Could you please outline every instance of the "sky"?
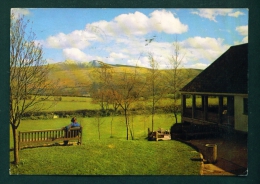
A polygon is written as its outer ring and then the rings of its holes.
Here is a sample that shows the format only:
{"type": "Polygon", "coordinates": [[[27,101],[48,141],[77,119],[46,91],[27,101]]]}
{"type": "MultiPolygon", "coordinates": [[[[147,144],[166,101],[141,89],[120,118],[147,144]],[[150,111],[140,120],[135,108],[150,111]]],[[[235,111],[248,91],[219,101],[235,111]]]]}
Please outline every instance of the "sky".
{"type": "Polygon", "coordinates": [[[248,16],[249,10],[245,8],[239,9],[172,9],[174,8],[158,9],[145,8],[139,9],[117,8],[44,8],[16,8],[11,10],[15,17],[22,16],[32,22],[30,25],[33,31],[36,35],[36,42],[42,45],[44,56],[48,63],[55,63],[68,61],[83,62],[88,62],[93,60],[97,60],[112,64],[135,65],[145,67],[150,67],[149,60],[151,55],[158,63],[160,68],[169,68],[169,62],[173,56],[175,56],[174,43],[179,45],[179,57],[182,61],[181,67],[204,69],[224,53],[230,46],[248,43],[248,16]]]}

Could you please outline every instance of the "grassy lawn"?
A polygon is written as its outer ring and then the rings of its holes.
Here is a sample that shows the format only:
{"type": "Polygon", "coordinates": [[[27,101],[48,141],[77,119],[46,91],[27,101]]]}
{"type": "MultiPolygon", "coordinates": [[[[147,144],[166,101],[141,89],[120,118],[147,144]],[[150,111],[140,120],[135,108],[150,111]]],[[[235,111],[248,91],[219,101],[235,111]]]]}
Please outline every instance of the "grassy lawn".
{"type": "MultiPolygon", "coordinates": [[[[20,174],[55,175],[198,175],[200,168],[200,162],[192,161],[191,158],[199,158],[199,153],[195,151],[190,147],[182,143],[175,141],[159,141],[157,142],[136,140],[132,141],[113,139],[102,140],[90,140],[79,146],[59,146],[24,149],[20,151],[20,155],[21,161],[18,167],[11,166],[11,174],[20,174]]],[[[12,152],[9,153],[12,159],[12,152]]]]}
{"type": "MultiPolygon", "coordinates": [[[[114,117],[104,117],[100,119],[101,124],[100,129],[101,139],[106,139],[110,138],[111,134],[111,120],[112,122],[112,133],[113,139],[126,139],[126,129],[124,120],[124,116],[116,116],[114,117]]],[[[58,129],[67,125],[70,124],[70,118],[57,118],[59,119],[35,120],[22,120],[20,125],[18,131],[42,130],[49,129],[58,129]]],[[[146,138],[149,127],[151,130],[151,116],[145,115],[137,115],[130,118],[130,123],[133,128],[134,132],[134,140],[141,140],[146,138]]],[[[97,123],[97,119],[93,117],[87,118],[80,118],[76,118],[83,128],[83,143],[88,142],[86,141],[92,140],[99,139],[97,123]]],[[[159,114],[155,116],[154,130],[156,130],[159,128],[170,129],[174,122],[173,116],[166,114],[159,114]]],[[[14,147],[13,146],[13,140],[12,133],[10,127],[10,148],[14,147]]]]}
{"type": "MultiPolygon", "coordinates": [[[[175,141],[146,141],[147,132],[147,128],[151,126],[151,116],[140,115],[131,117],[131,125],[134,130],[134,140],[126,140],[126,130],[123,117],[117,116],[113,118],[112,135],[111,139],[111,124],[112,117],[101,118],[102,123],[100,129],[101,135],[100,140],[98,135],[97,118],[78,118],[79,123],[83,126],[83,140],[81,146],[60,146],[42,147],[22,149],[19,153],[21,162],[16,168],[10,163],[11,174],[17,174],[64,175],[62,174],[71,175],[161,175],[198,175],[200,168],[200,162],[192,161],[191,158],[199,158],[199,153],[185,144],[175,141]]],[[[54,129],[63,127],[70,123],[70,118],[59,118],[61,119],[39,120],[23,120],[18,130],[35,130],[54,129]]],[[[155,120],[155,129],[160,128],[169,129],[173,122],[173,117],[168,115],[156,115],[155,120]]],[[[10,148],[13,148],[12,135],[10,131],[10,148]]],[[[10,150],[10,162],[13,162],[13,152],[10,150]]]]}

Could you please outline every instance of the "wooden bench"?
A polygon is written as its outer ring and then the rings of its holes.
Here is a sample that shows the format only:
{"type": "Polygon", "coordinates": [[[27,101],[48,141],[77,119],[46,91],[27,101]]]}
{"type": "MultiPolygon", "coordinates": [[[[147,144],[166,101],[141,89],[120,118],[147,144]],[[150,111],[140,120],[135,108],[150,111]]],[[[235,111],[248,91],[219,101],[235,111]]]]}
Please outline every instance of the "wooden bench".
{"type": "Polygon", "coordinates": [[[148,137],[150,140],[154,140],[158,141],[159,138],[164,138],[165,135],[169,135],[171,133],[167,130],[160,129],[158,130],[153,132],[152,133],[148,127],[148,137]]]}
{"type": "Polygon", "coordinates": [[[69,132],[68,130],[67,132],[64,128],[51,130],[43,130],[23,131],[19,131],[18,140],[19,140],[18,145],[19,150],[23,147],[21,146],[27,145],[43,143],[48,142],[54,142],[54,141],[58,142],[65,141],[75,140],[79,143],[77,144],[81,144],[82,140],[82,133],[83,127],[73,127],[75,128],[70,128],[69,132]]]}

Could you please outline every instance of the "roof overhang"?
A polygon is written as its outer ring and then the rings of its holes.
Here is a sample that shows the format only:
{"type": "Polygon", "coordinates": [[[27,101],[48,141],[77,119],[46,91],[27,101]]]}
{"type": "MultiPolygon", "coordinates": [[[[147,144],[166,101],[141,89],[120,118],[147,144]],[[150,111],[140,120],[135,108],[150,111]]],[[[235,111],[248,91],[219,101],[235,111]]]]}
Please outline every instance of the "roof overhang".
{"type": "Polygon", "coordinates": [[[222,93],[206,92],[194,92],[180,91],[181,94],[189,94],[198,95],[202,95],[217,96],[237,96],[248,97],[248,94],[234,93],[222,93]]]}

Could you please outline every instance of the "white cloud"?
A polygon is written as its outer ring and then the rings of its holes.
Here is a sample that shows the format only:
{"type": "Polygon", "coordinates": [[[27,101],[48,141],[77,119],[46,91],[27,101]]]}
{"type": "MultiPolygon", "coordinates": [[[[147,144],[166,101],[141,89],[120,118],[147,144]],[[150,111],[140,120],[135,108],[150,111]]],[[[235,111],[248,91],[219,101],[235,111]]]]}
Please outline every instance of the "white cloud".
{"type": "Polygon", "coordinates": [[[131,59],[127,60],[127,64],[129,65],[143,67],[149,68],[150,66],[149,62],[149,58],[146,56],[142,57],[138,58],[140,59],[131,59]]]}
{"type": "Polygon", "coordinates": [[[115,17],[113,25],[117,27],[118,31],[118,32],[122,32],[128,35],[131,34],[138,35],[142,35],[147,34],[147,33],[149,30],[149,18],[145,15],[144,14],[139,12],[134,12],[136,13],[123,14],[116,17],[115,17]]]}
{"type": "Polygon", "coordinates": [[[19,18],[17,17],[21,16],[30,14],[30,11],[28,9],[24,8],[13,8],[12,7],[11,12],[14,16],[15,18],[19,18]]]}
{"type": "Polygon", "coordinates": [[[248,43],[248,36],[247,36],[243,38],[242,42],[244,43],[248,43]]]}
{"type": "Polygon", "coordinates": [[[139,60],[133,59],[131,59],[127,61],[127,65],[136,66],[142,66],[145,64],[143,63],[139,60]]]}
{"type": "Polygon", "coordinates": [[[203,69],[204,69],[208,67],[210,65],[202,63],[201,63],[198,63],[188,66],[188,68],[203,69]]]}
{"type": "Polygon", "coordinates": [[[243,15],[245,14],[239,11],[233,12],[233,9],[215,9],[211,8],[213,9],[198,9],[197,11],[193,11],[190,13],[198,15],[201,17],[209,19],[209,20],[217,22],[216,19],[217,16],[228,16],[237,17],[241,15],[243,15]]]}
{"type": "Polygon", "coordinates": [[[227,50],[230,46],[223,43],[224,40],[220,38],[200,37],[192,37],[180,42],[181,47],[182,45],[183,50],[181,50],[181,53],[185,55],[183,63],[186,65],[189,63],[200,63],[203,61],[213,62],[214,61],[227,50]]]}
{"type": "Polygon", "coordinates": [[[86,29],[92,29],[101,34],[110,36],[127,35],[144,35],[153,31],[164,32],[170,34],[179,34],[188,31],[188,26],[181,23],[179,19],[174,17],[174,15],[170,11],[162,10],[156,10],[151,13],[149,18],[143,13],[136,11],[135,13],[123,14],[119,15],[109,22],[104,20],[90,24],[86,24],[86,29]]]}
{"type": "Polygon", "coordinates": [[[130,57],[130,56],[134,58],[135,59],[142,57],[148,53],[152,53],[159,56],[165,55],[169,55],[170,54],[169,49],[171,47],[171,43],[167,42],[157,42],[155,38],[154,41],[150,42],[145,41],[146,39],[142,37],[135,37],[131,39],[127,38],[123,38],[121,37],[119,38],[115,38],[115,45],[114,43],[112,47],[108,47],[107,46],[106,51],[112,53],[115,51],[117,51],[117,53],[121,53],[130,57]]]}
{"type": "Polygon", "coordinates": [[[248,26],[247,25],[245,26],[240,26],[236,27],[236,30],[240,35],[245,36],[242,40],[242,42],[235,42],[235,44],[246,43],[248,43],[248,26]]]}
{"type": "MultiPolygon", "coordinates": [[[[159,68],[169,68],[169,59],[174,53],[174,48],[172,43],[166,42],[161,42],[153,41],[146,46],[144,46],[146,42],[142,40],[138,42],[137,40],[133,41],[134,42],[121,39],[122,46],[118,41],[113,47],[109,49],[110,55],[109,59],[104,60],[113,63],[126,61],[129,65],[136,65],[145,67],[149,67],[149,62],[148,53],[152,54],[154,58],[159,64],[159,68]],[[130,59],[126,60],[127,58],[124,56],[129,56],[130,59]],[[117,52],[113,52],[115,49],[117,52]]],[[[191,63],[200,63],[203,61],[208,62],[212,62],[216,59],[228,49],[229,45],[224,45],[224,40],[220,38],[202,37],[192,37],[179,42],[180,48],[180,54],[179,59],[183,58],[182,62],[182,66],[186,67],[191,63]]],[[[206,67],[208,65],[200,65],[200,68],[206,67]]],[[[193,67],[199,68],[199,66],[195,66],[193,67]]]]}
{"type": "Polygon", "coordinates": [[[238,11],[230,13],[229,12],[228,16],[237,17],[241,15],[245,15],[243,14],[245,13],[238,11]]]}
{"type": "MultiPolygon", "coordinates": [[[[103,47],[107,50],[102,53],[106,53],[105,55],[100,54],[96,55],[88,55],[79,49],[77,48],[67,48],[63,50],[63,54],[65,58],[78,61],[83,61],[100,60],[112,64],[120,64],[136,65],[144,67],[150,67],[148,53],[152,54],[154,58],[159,64],[159,68],[169,68],[169,59],[174,53],[174,49],[172,43],[165,42],[161,42],[153,41],[149,45],[145,46],[145,41],[138,41],[138,39],[133,41],[125,39],[120,38],[121,42],[116,42],[110,46],[103,47]]],[[[183,57],[182,67],[190,67],[203,69],[209,65],[202,63],[213,62],[230,47],[223,43],[223,39],[219,38],[203,37],[192,37],[179,42],[180,48],[180,54],[179,59],[183,57]],[[193,65],[189,63],[199,63],[201,64],[193,65]]]]}
{"type": "Polygon", "coordinates": [[[236,31],[238,31],[240,35],[247,36],[248,34],[248,26],[238,26],[237,28],[236,26],[236,31]]]}
{"type": "Polygon", "coordinates": [[[50,48],[63,49],[63,54],[66,59],[70,59],[78,61],[88,61],[98,59],[112,64],[117,63],[121,63],[136,64],[137,60],[142,63],[141,66],[149,66],[146,56],[147,52],[154,52],[156,58],[161,61],[164,58],[161,56],[170,54],[170,43],[161,43],[154,41],[146,45],[145,37],[144,35],[154,32],[162,32],[170,34],[179,34],[188,31],[188,26],[181,23],[181,21],[173,14],[169,11],[163,10],[156,10],[148,16],[142,13],[137,11],[133,13],[119,15],[109,22],[104,20],[86,25],[85,30],[76,30],[68,34],[60,33],[56,35],[48,37],[45,41],[39,40],[45,47],[50,48]],[[99,51],[96,50],[96,56],[92,55],[88,55],[81,50],[88,48],[93,48],[97,46],[99,51]],[[95,46],[91,44],[96,44],[95,46]]]}
{"type": "Polygon", "coordinates": [[[145,48],[145,40],[142,36],[141,38],[139,37],[114,37],[114,40],[108,43],[108,45],[103,49],[107,52],[112,53],[116,51],[116,53],[121,53],[129,56],[130,55],[138,55],[143,52],[144,52],[145,48]]]}
{"type": "Polygon", "coordinates": [[[158,11],[160,10],[155,10],[155,11],[151,13],[150,23],[154,31],[163,32],[170,34],[178,34],[189,31],[188,30],[188,25],[185,25],[181,23],[179,19],[174,17],[174,16],[171,12],[164,10],[158,11]]]}
{"type": "Polygon", "coordinates": [[[109,57],[111,57],[115,59],[124,59],[129,57],[126,55],[125,54],[112,52],[113,53],[110,53],[109,57]]]}
{"type": "Polygon", "coordinates": [[[89,46],[91,41],[97,41],[101,39],[96,35],[87,31],[81,30],[76,30],[68,34],[60,33],[54,36],[51,36],[46,39],[47,47],[54,48],[70,48],[72,47],[82,49],[87,48],[85,47],[89,46]]]}
{"type": "MultiPolygon", "coordinates": [[[[188,30],[188,25],[184,25],[173,13],[165,10],[156,10],[147,16],[142,13],[138,12],[126,14],[122,14],[116,17],[111,21],[101,21],[89,24],[87,24],[85,30],[76,30],[68,34],[60,33],[54,36],[49,36],[45,43],[39,40],[40,43],[44,43],[46,47],[63,49],[63,54],[65,58],[77,61],[82,61],[101,60],[107,63],[113,64],[117,63],[142,66],[145,67],[150,67],[148,53],[153,54],[155,60],[159,62],[160,68],[167,68],[168,66],[169,59],[173,53],[172,43],[166,42],[160,42],[160,39],[158,35],[152,36],[157,32],[163,32],[169,34],[177,34],[185,32],[188,30]],[[155,39],[148,43],[146,40],[150,38],[155,39]],[[91,50],[92,47],[96,49],[91,50]]],[[[227,50],[230,46],[224,44],[224,39],[220,38],[206,37],[196,36],[198,37],[191,37],[178,43],[181,45],[180,57],[183,57],[183,65],[186,67],[190,67],[203,69],[207,67],[208,63],[212,62],[227,50]]],[[[238,12],[235,12],[231,9],[204,9],[193,13],[216,21],[216,16],[237,16],[242,15],[238,12]]],[[[245,43],[248,39],[248,26],[241,26],[236,28],[239,33],[240,34],[245,36],[243,40],[245,43]]],[[[224,29],[220,31],[230,31],[224,29]]]]}
{"type": "Polygon", "coordinates": [[[66,59],[69,59],[79,61],[87,61],[91,60],[91,57],[88,56],[83,52],[77,48],[65,48],[67,49],[63,49],[63,54],[66,59]]]}
{"type": "Polygon", "coordinates": [[[216,50],[222,49],[222,44],[224,40],[225,39],[220,38],[204,37],[197,36],[195,37],[189,38],[186,40],[182,42],[184,48],[191,48],[189,47],[198,48],[204,48],[202,49],[214,48],[216,50]]]}
{"type": "Polygon", "coordinates": [[[103,21],[96,22],[89,24],[86,25],[86,29],[90,29],[95,32],[102,35],[106,40],[108,35],[109,36],[130,35],[142,35],[147,34],[148,30],[149,30],[148,25],[148,17],[145,15],[139,12],[135,12],[133,15],[132,13],[126,14],[122,14],[116,17],[111,21],[110,22],[102,20],[103,21]]]}

